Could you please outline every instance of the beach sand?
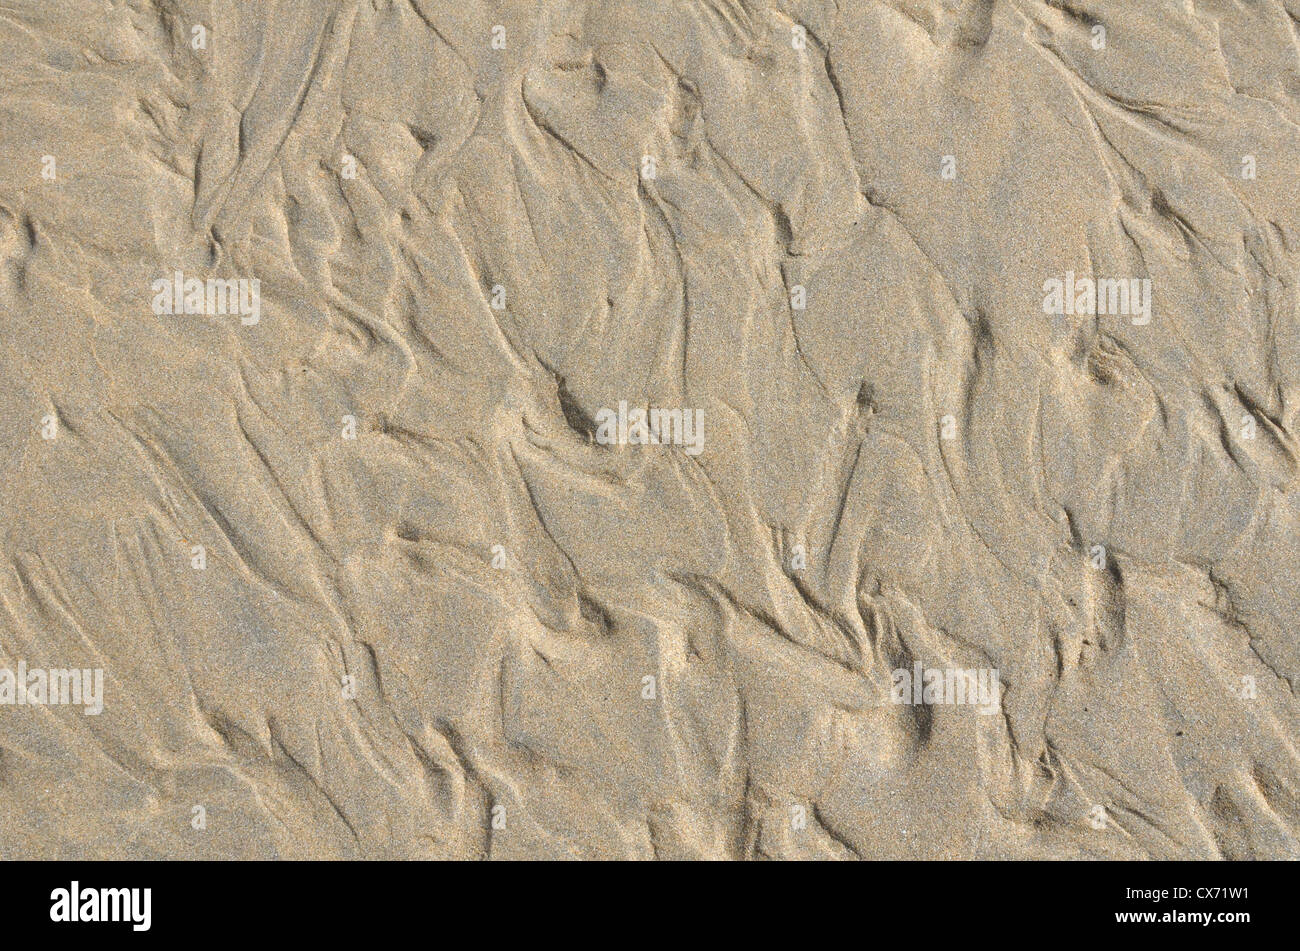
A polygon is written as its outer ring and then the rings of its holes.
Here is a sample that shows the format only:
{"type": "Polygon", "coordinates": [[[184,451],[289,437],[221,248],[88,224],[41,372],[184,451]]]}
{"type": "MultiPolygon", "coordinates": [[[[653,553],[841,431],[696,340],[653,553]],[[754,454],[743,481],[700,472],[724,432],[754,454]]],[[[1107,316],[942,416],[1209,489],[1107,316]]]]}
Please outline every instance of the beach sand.
{"type": "Polygon", "coordinates": [[[19,0],[0,13],[0,849],[3,858],[868,859],[1300,859],[1300,507],[1297,424],[1300,401],[1300,7],[1292,0],[546,0],[97,0],[19,0]]]}

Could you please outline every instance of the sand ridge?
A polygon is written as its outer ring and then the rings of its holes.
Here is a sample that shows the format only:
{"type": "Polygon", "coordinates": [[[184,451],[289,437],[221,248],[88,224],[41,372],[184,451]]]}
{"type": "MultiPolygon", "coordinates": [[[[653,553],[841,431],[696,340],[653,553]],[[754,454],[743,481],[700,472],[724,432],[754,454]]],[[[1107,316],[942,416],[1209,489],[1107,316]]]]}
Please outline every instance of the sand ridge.
{"type": "Polygon", "coordinates": [[[0,855],[16,858],[713,858],[1300,858],[1298,360],[1300,9],[1292,1],[952,0],[464,0],[42,0],[0,12],[0,461],[0,855]]]}

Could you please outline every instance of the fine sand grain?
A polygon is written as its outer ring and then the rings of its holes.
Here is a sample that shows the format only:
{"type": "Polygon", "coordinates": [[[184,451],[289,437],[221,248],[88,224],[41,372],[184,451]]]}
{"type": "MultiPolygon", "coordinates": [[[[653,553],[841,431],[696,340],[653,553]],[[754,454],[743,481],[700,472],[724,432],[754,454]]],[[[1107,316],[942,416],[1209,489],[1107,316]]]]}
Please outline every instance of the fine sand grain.
{"type": "Polygon", "coordinates": [[[0,12],[0,850],[4,858],[1300,858],[1300,480],[1300,2],[1274,0],[9,0],[0,12]]]}

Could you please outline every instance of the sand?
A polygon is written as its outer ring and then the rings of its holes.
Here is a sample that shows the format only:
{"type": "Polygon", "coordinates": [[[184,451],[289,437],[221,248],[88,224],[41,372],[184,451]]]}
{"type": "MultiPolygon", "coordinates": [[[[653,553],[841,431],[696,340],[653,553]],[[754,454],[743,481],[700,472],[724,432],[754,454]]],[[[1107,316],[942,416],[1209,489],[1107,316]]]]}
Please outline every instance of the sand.
{"type": "Polygon", "coordinates": [[[1300,450],[1300,4],[1292,0],[508,0],[19,0],[0,11],[0,849],[2,858],[1177,859],[1299,858],[1300,450]]]}

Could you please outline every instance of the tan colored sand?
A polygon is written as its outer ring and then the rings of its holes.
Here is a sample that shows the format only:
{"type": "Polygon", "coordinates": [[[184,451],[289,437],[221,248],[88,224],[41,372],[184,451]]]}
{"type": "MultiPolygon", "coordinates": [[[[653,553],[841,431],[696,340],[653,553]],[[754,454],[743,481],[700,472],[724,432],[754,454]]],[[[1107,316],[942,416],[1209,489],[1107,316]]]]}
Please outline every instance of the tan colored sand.
{"type": "Polygon", "coordinates": [[[1291,0],[788,0],[266,0],[41,0],[0,12],[0,669],[0,857],[871,858],[1300,858],[1298,725],[1300,300],[1300,7],[1291,0]],[[49,677],[75,669],[91,701],[50,704],[49,677]]]}

